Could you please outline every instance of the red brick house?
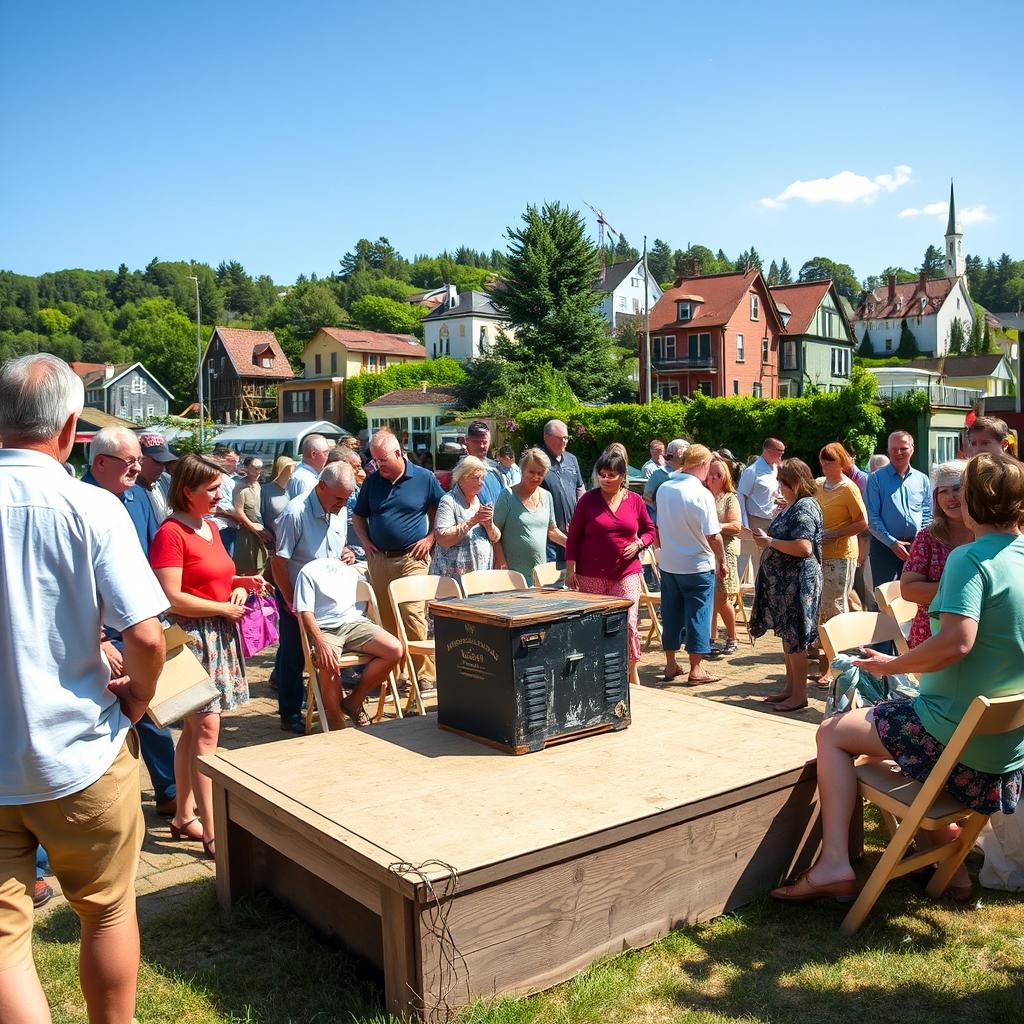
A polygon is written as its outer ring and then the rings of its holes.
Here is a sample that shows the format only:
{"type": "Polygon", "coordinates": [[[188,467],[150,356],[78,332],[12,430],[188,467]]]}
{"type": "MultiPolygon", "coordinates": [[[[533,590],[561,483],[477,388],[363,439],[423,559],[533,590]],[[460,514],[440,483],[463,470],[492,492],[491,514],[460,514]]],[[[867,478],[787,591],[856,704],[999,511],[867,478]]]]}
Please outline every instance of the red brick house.
{"type": "MultiPolygon", "coordinates": [[[[663,398],[686,397],[699,390],[709,397],[751,395],[769,398],[779,397],[779,339],[785,330],[778,310],[761,272],[754,269],[745,272],[678,278],[650,311],[653,393],[663,398]]],[[[645,380],[644,356],[641,352],[640,379],[645,380]]]]}

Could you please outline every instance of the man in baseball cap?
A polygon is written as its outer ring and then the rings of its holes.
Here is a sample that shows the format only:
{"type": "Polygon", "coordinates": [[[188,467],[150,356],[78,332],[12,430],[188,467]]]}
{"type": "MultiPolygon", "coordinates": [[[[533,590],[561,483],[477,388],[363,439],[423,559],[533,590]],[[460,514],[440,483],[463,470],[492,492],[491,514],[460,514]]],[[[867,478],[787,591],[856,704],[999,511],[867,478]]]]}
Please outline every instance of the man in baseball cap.
{"type": "Polygon", "coordinates": [[[147,491],[158,521],[162,522],[168,515],[167,498],[173,467],[179,457],[170,450],[164,437],[157,433],[142,433],[139,438],[142,457],[142,464],[137,483],[147,491]]]}

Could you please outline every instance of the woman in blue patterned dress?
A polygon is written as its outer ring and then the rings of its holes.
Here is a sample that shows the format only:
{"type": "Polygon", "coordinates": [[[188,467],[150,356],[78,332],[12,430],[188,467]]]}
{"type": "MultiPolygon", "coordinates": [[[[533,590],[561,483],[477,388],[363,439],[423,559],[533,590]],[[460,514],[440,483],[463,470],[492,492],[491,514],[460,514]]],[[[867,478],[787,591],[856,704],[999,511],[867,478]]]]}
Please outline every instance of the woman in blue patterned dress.
{"type": "Polygon", "coordinates": [[[816,484],[810,469],[802,460],[791,458],[780,463],[777,480],[787,507],[770,522],[767,533],[756,529],[752,538],[762,552],[750,622],[751,635],[758,638],[771,628],[782,641],[786,666],[786,681],[784,689],[765,698],[774,710],[780,712],[797,711],[807,706],[806,687],[809,649],[818,645],[817,625],[822,588],[821,552],[822,516],[816,497],[816,484]]]}
{"type": "Polygon", "coordinates": [[[466,572],[493,568],[493,544],[500,540],[501,534],[493,522],[493,506],[479,502],[479,495],[488,471],[488,465],[474,456],[465,456],[452,471],[452,487],[439,501],[434,520],[435,543],[431,574],[459,578],[466,572]]]}

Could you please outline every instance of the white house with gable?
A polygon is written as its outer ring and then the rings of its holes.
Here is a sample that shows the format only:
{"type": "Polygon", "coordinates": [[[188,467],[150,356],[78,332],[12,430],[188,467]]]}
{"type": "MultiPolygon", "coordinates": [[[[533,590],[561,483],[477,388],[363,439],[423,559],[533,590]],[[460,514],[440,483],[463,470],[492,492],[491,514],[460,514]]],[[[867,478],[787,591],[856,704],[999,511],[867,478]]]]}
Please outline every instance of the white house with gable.
{"type": "Polygon", "coordinates": [[[449,285],[447,299],[423,319],[424,344],[429,358],[448,356],[462,362],[493,353],[500,332],[512,339],[515,335],[508,317],[498,310],[488,293],[477,291],[470,291],[459,294],[453,285],[449,285]]]}
{"type": "Polygon", "coordinates": [[[854,326],[858,347],[867,333],[874,354],[881,357],[897,354],[903,323],[910,329],[920,354],[938,357],[947,355],[954,321],[960,320],[965,341],[969,339],[974,321],[974,305],[968,289],[961,233],[957,221],[953,189],[951,184],[948,222],[945,237],[945,277],[931,280],[923,271],[916,282],[897,284],[893,275],[887,285],[865,293],[854,313],[854,326]]]}
{"type": "MultiPolygon", "coordinates": [[[[613,330],[618,326],[619,319],[624,316],[631,317],[642,316],[644,312],[644,268],[642,260],[615,263],[605,268],[603,278],[599,278],[593,287],[599,296],[599,309],[604,319],[613,330]]],[[[663,293],[654,276],[648,273],[648,308],[652,309],[663,293]]]]}

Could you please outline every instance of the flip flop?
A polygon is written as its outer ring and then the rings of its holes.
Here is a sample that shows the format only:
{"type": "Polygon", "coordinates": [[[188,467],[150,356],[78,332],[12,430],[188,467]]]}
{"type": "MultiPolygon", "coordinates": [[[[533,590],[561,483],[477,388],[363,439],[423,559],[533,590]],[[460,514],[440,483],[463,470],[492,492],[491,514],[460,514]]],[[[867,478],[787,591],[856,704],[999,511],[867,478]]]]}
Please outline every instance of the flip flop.
{"type": "Polygon", "coordinates": [[[696,680],[692,680],[692,677],[688,677],[686,681],[682,685],[690,687],[694,687],[717,682],[722,681],[722,677],[713,675],[708,675],[710,676],[699,678],[696,680]]]}
{"type": "Polygon", "coordinates": [[[804,709],[808,707],[808,703],[806,701],[801,704],[791,707],[784,707],[781,703],[771,705],[771,710],[778,713],[793,713],[804,709]]]}
{"type": "Polygon", "coordinates": [[[775,704],[784,702],[790,698],[791,694],[787,693],[777,693],[766,694],[762,699],[767,703],[773,703],[775,704]]]}
{"type": "Polygon", "coordinates": [[[682,675],[684,675],[684,671],[682,669],[672,674],[665,673],[658,677],[658,680],[667,683],[672,681],[682,675]]]}
{"type": "Polygon", "coordinates": [[[857,880],[848,880],[820,885],[813,883],[808,877],[809,869],[802,872],[794,879],[771,891],[769,896],[778,901],[788,903],[807,903],[830,897],[834,898],[841,903],[853,902],[857,894],[857,880]]]}

